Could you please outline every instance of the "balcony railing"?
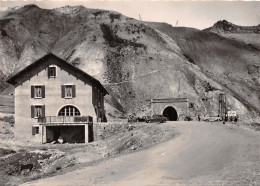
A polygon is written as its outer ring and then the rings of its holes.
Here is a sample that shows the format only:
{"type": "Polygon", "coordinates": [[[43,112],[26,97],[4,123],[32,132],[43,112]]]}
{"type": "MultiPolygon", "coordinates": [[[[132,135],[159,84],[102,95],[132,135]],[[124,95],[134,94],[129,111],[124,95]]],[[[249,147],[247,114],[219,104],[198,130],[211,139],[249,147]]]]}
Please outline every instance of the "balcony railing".
{"type": "Polygon", "coordinates": [[[38,119],[38,123],[93,123],[93,118],[90,116],[47,116],[39,118],[38,119]]]}

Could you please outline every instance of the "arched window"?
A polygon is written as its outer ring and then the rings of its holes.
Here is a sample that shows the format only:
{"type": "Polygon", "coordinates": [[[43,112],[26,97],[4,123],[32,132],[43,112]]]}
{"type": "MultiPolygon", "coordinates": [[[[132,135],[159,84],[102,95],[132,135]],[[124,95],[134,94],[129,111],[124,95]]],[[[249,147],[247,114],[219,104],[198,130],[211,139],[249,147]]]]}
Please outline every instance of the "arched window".
{"type": "Polygon", "coordinates": [[[66,105],[68,106],[63,106],[65,107],[61,108],[58,114],[58,116],[79,116],[81,115],[79,110],[74,106],[70,105],[66,105]]]}

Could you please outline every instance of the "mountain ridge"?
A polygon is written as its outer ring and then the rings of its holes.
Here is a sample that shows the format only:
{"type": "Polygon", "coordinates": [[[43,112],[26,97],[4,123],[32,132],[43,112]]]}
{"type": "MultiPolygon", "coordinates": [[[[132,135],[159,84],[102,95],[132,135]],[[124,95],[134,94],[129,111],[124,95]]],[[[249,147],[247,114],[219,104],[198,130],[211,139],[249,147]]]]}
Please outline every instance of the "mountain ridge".
{"type": "Polygon", "coordinates": [[[239,110],[242,117],[258,117],[260,112],[258,92],[259,88],[259,62],[260,50],[245,43],[218,35],[207,30],[203,31],[194,28],[174,27],[165,23],[154,23],[139,21],[125,16],[117,12],[95,9],[88,9],[84,7],[65,7],[49,10],[33,6],[28,6],[11,11],[0,20],[0,66],[4,79],[9,75],[25,67],[49,51],[62,58],[100,80],[109,91],[110,97],[105,98],[110,117],[117,117],[129,114],[137,114],[144,115],[150,112],[146,100],[158,98],[187,97],[194,107],[190,109],[191,115],[202,114],[217,115],[219,93],[227,93],[229,110],[239,110]],[[234,84],[235,88],[230,88],[230,83],[234,84]]]}
{"type": "Polygon", "coordinates": [[[205,29],[204,30],[204,31],[217,32],[226,31],[224,32],[243,33],[260,33],[260,24],[256,26],[240,26],[232,23],[225,20],[223,20],[216,22],[213,26],[205,29]]]}
{"type": "Polygon", "coordinates": [[[260,31],[260,24],[256,26],[239,26],[225,20],[221,20],[223,21],[219,21],[213,25],[213,26],[203,30],[204,31],[216,34],[226,38],[244,43],[252,47],[254,47],[258,49],[260,49],[260,41],[259,37],[260,31]]]}

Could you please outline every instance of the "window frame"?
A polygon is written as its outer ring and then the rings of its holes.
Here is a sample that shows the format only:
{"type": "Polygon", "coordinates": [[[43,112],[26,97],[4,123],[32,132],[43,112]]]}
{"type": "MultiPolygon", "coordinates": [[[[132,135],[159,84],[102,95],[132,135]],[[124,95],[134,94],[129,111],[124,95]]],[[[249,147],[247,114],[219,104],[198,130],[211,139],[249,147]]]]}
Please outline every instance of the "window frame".
{"type": "Polygon", "coordinates": [[[45,105],[31,105],[31,118],[37,119],[40,118],[45,117],[45,105]],[[39,113],[40,113],[40,115],[36,115],[39,113]]]}
{"type": "Polygon", "coordinates": [[[68,99],[72,99],[73,97],[73,85],[64,85],[65,87],[65,97],[63,98],[68,99]],[[70,96],[68,96],[68,88],[70,88],[70,96]]]}
{"type": "Polygon", "coordinates": [[[39,134],[40,128],[39,130],[39,126],[35,126],[35,134],[39,134]]]}
{"type": "Polygon", "coordinates": [[[43,109],[42,105],[35,105],[34,108],[34,118],[39,118],[43,117],[43,109]],[[41,115],[37,116],[38,111],[37,113],[38,108],[40,112],[40,114],[41,115]]]}
{"type": "Polygon", "coordinates": [[[58,116],[66,116],[70,117],[81,116],[81,112],[80,111],[76,106],[72,105],[65,105],[67,106],[63,106],[60,110],[59,109],[58,116]],[[76,114],[77,113],[79,114],[76,114]]]}
{"type": "Polygon", "coordinates": [[[42,99],[43,97],[43,86],[41,85],[34,85],[34,98],[37,99],[42,99]],[[40,88],[40,96],[37,96],[37,88],[40,88]]]}
{"type": "Polygon", "coordinates": [[[48,77],[51,78],[56,78],[57,76],[57,67],[53,65],[52,65],[48,67],[48,77]]]}
{"type": "Polygon", "coordinates": [[[39,84],[33,84],[35,85],[31,85],[31,98],[37,99],[41,99],[45,98],[45,85],[39,84]],[[41,90],[40,94],[42,95],[38,96],[37,95],[37,88],[40,88],[41,90]]]}
{"type": "Polygon", "coordinates": [[[32,134],[33,136],[36,135],[40,134],[40,127],[38,126],[32,126],[32,134]]]}
{"type": "Polygon", "coordinates": [[[61,97],[67,99],[71,99],[76,98],[76,85],[72,84],[65,84],[61,85],[61,97]],[[68,89],[66,88],[71,87],[71,92],[70,90],[71,95],[70,96],[66,96],[68,95],[68,89]]]}

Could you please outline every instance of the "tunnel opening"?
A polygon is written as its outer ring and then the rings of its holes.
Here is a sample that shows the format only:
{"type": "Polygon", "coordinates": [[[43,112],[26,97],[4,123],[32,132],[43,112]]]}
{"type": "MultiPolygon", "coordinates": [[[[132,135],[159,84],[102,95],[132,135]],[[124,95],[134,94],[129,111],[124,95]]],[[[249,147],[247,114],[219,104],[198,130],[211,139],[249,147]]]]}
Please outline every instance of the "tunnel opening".
{"type": "Polygon", "coordinates": [[[178,119],[177,111],[173,107],[169,106],[170,107],[166,107],[163,112],[163,116],[167,117],[169,120],[170,121],[177,121],[178,119]]]}

